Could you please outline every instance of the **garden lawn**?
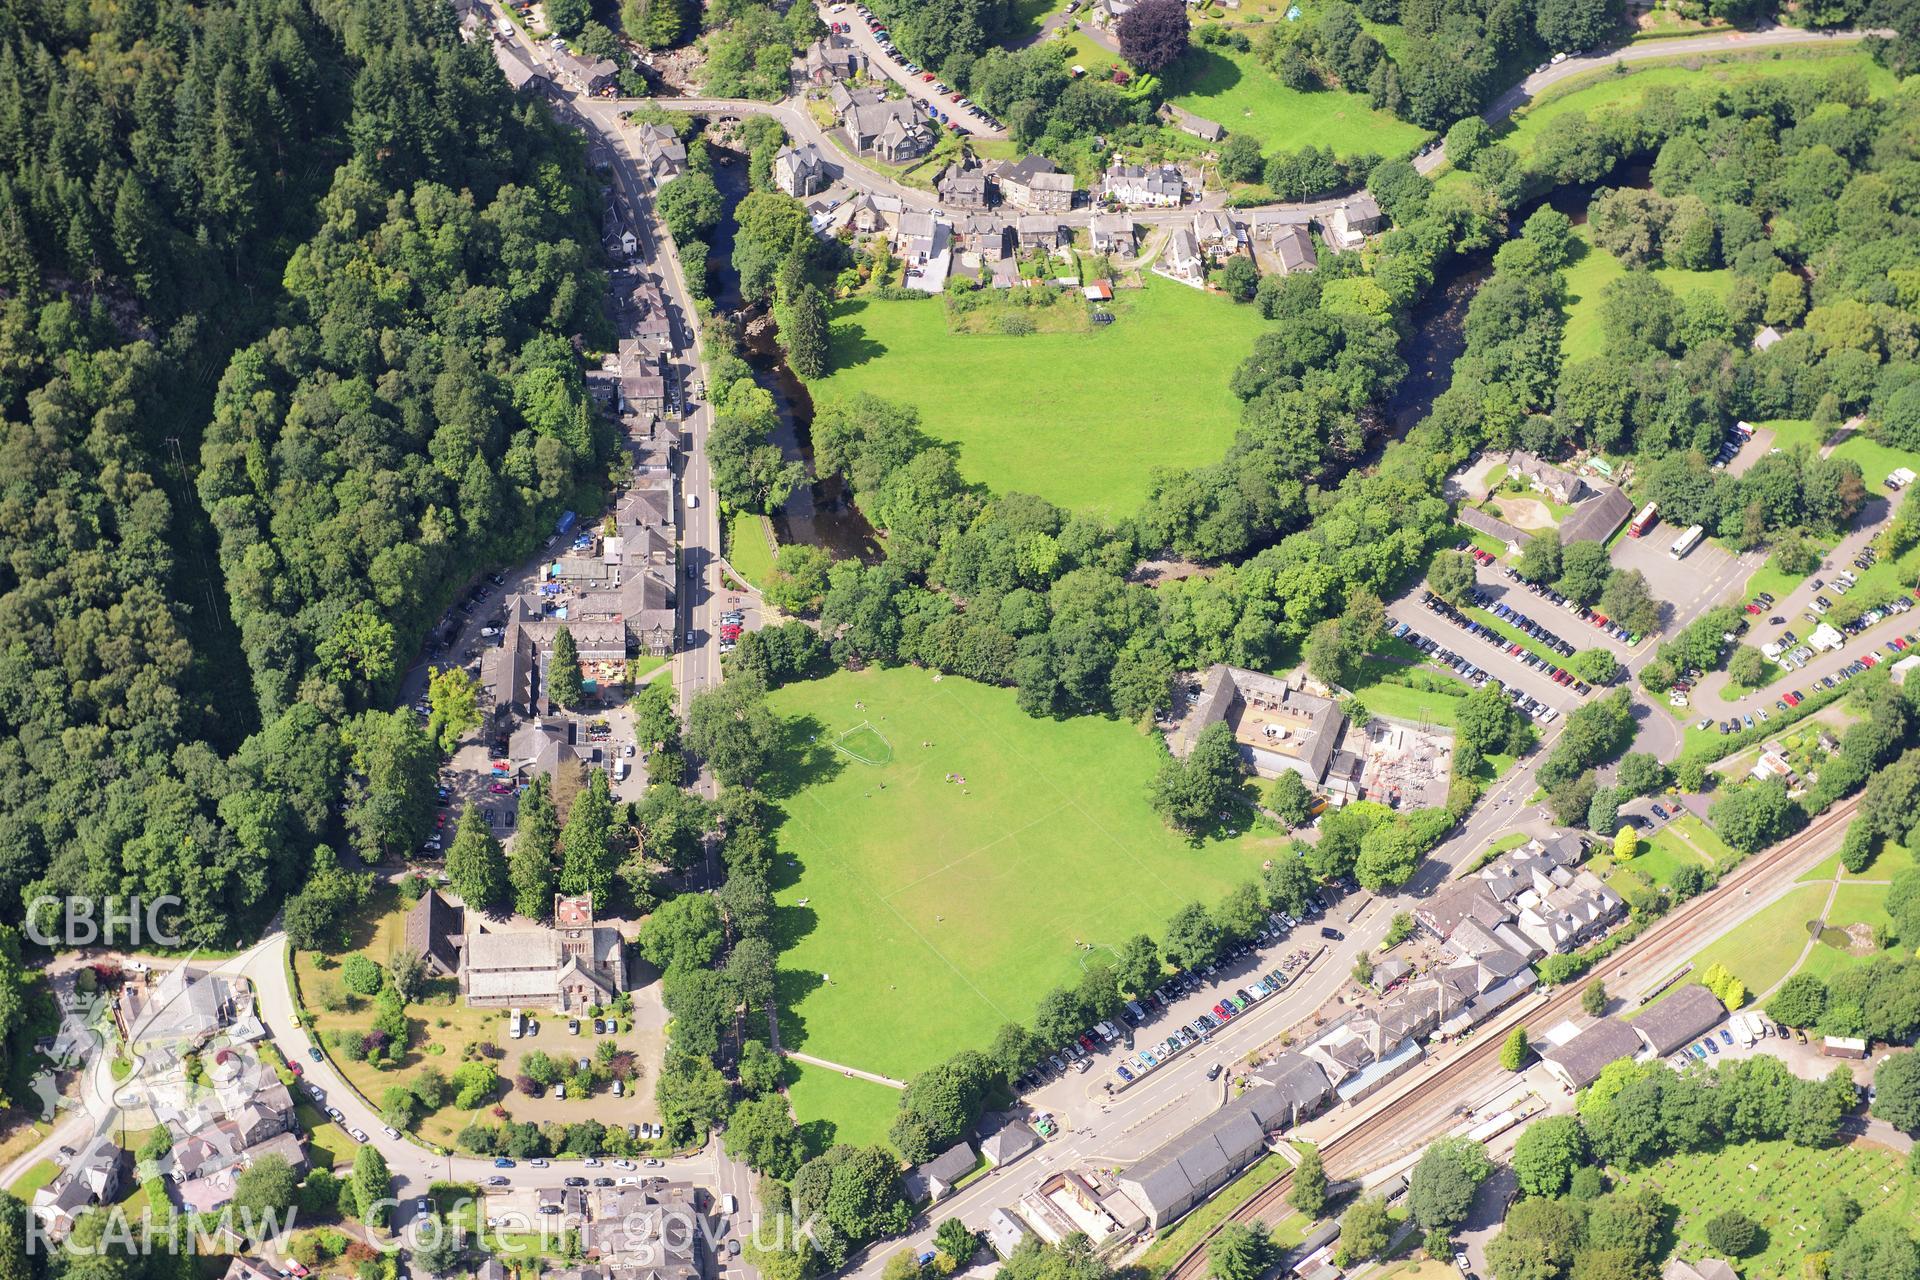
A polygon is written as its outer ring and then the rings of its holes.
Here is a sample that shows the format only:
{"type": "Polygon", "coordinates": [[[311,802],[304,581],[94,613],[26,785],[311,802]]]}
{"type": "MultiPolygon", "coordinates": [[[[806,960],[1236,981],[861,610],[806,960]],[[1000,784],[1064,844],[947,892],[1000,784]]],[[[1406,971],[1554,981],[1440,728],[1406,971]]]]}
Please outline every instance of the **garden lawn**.
{"type": "Polygon", "coordinates": [[[749,512],[730,513],[727,525],[727,557],[729,565],[754,589],[762,591],[772,575],[774,554],[765,517],[749,512]]]}
{"type": "Polygon", "coordinates": [[[1410,722],[1454,726],[1459,703],[1471,692],[1471,686],[1434,666],[1427,665],[1423,654],[1397,641],[1386,641],[1382,647],[1388,652],[1409,658],[1409,662],[1396,662],[1375,653],[1364,660],[1348,688],[1370,712],[1410,722]]]}
{"type": "Polygon", "coordinates": [[[1817,918],[1826,903],[1827,885],[1802,885],[1789,890],[1783,897],[1692,957],[1694,972],[1702,973],[1712,964],[1721,963],[1746,985],[1750,1000],[1756,1000],[1789,976],[1808,941],[1807,923],[1817,918]]]}
{"type": "MultiPolygon", "coordinates": [[[[1604,352],[1601,313],[1602,292],[1608,284],[1626,275],[1626,269],[1614,256],[1593,244],[1588,226],[1574,228],[1579,245],[1574,251],[1574,262],[1564,271],[1567,290],[1567,319],[1562,341],[1563,356],[1570,361],[1600,356],[1604,352]]],[[[1733,280],[1730,270],[1688,271],[1663,266],[1652,269],[1651,274],[1681,298],[1707,292],[1724,299],[1733,280]]]]}
{"type": "Polygon", "coordinates": [[[305,1143],[310,1165],[315,1168],[337,1169],[352,1166],[357,1145],[343,1129],[332,1121],[317,1106],[302,1101],[296,1105],[296,1113],[307,1136],[305,1143]]]}
{"type": "Polygon", "coordinates": [[[983,1048],[1006,1021],[1028,1021],[1049,988],[1077,981],[1089,946],[1114,949],[1135,933],[1158,934],[1176,909],[1190,900],[1214,903],[1233,885],[1254,878],[1281,837],[1247,835],[1192,845],[1166,827],[1148,804],[1147,785],[1164,757],[1158,743],[1127,725],[1096,717],[1038,721],[1017,709],[1014,691],[901,668],[850,672],[786,686],[770,696],[775,710],[796,722],[772,787],[785,816],[775,877],[783,1044],[825,1059],[903,1079],[962,1048],[983,1048]],[[890,745],[889,762],[865,765],[836,749],[834,740],[866,725],[890,745]]]}
{"type": "Polygon", "coordinates": [[[1250,53],[1195,45],[1163,76],[1167,97],[1177,105],[1223,125],[1229,134],[1244,133],[1259,139],[1264,153],[1297,150],[1308,145],[1331,148],[1341,158],[1371,153],[1388,157],[1407,155],[1430,136],[1428,131],[1372,108],[1366,96],[1337,90],[1304,91],[1287,88],[1250,53]]]}
{"type": "Polygon", "coordinates": [[[20,1176],[6,1191],[22,1201],[31,1201],[35,1192],[50,1183],[59,1172],[59,1167],[50,1159],[39,1161],[20,1176]]]}
{"type": "MultiPolygon", "coordinates": [[[[378,1110],[387,1087],[407,1084],[430,1062],[450,1078],[461,1062],[465,1044],[502,1040],[505,1011],[473,1009],[460,1000],[454,981],[428,981],[422,999],[407,1006],[411,1048],[398,1067],[381,1069],[338,1052],[328,1037],[324,1046],[336,1069],[378,1110]]],[[[364,1033],[372,1028],[373,1000],[346,994],[338,963],[357,950],[383,966],[402,945],[406,905],[391,885],[378,886],[357,919],[351,949],[331,958],[304,950],[296,952],[295,971],[301,1002],[322,1038],[339,1029],[364,1033]],[[347,1008],[328,1010],[322,994],[331,988],[346,996],[347,1008]]],[[[413,1130],[427,1141],[448,1147],[474,1115],[448,1105],[426,1115],[413,1130]]],[[[552,1019],[542,1019],[543,1032],[552,1019]]],[[[512,1094],[508,1106],[521,1099],[512,1094]]],[[[315,1136],[323,1147],[329,1140],[315,1136]]]]}
{"type": "Polygon", "coordinates": [[[1736,1205],[1762,1225],[1761,1251],[1741,1261],[1744,1280],[1781,1280],[1802,1275],[1802,1261],[1812,1252],[1811,1239],[1818,1226],[1818,1207],[1822,1197],[1838,1186],[1847,1189],[1870,1217],[1891,1219],[1910,1231],[1915,1205],[1915,1181],[1903,1156],[1876,1146],[1797,1147],[1785,1141],[1729,1144],[1716,1151],[1671,1156],[1643,1169],[1616,1173],[1620,1188],[1631,1190],[1651,1184],[1678,1210],[1673,1230],[1679,1241],[1675,1256],[1694,1262],[1711,1254],[1704,1237],[1707,1220],[1736,1205]]]}
{"type": "Polygon", "coordinates": [[[1691,865],[1706,870],[1709,864],[1706,859],[1663,829],[1649,841],[1644,841],[1640,852],[1622,864],[1642,874],[1656,887],[1670,886],[1674,872],[1683,866],[1691,865]]]}
{"type": "Polygon", "coordinates": [[[867,392],[916,407],[927,434],[954,445],[961,474],[998,492],[1032,492],[1068,508],[1092,510],[1111,517],[1132,515],[1147,496],[1149,474],[1157,467],[1188,468],[1220,460],[1237,430],[1241,405],[1228,389],[1228,380],[1265,324],[1253,307],[1152,277],[1143,290],[1121,289],[1111,309],[1118,319],[1091,332],[1013,336],[949,333],[943,302],[856,299],[833,310],[830,374],[810,384],[816,401],[867,392]]]}
{"type": "Polygon", "coordinates": [[[1554,117],[1568,113],[1630,112],[1651,88],[1664,85],[1684,89],[1698,88],[1705,77],[1724,83],[1786,75],[1825,75],[1837,70],[1849,70],[1864,74],[1870,90],[1876,97],[1893,91],[1897,82],[1893,75],[1858,47],[1833,50],[1791,49],[1760,57],[1684,55],[1624,75],[1605,71],[1581,78],[1533,103],[1513,120],[1501,139],[1525,156],[1554,117]]]}
{"type": "MultiPolygon", "coordinates": [[[[1891,875],[1892,871],[1880,872],[1877,861],[1866,873],[1867,883],[1844,879],[1834,892],[1832,904],[1827,913],[1826,922],[1829,929],[1844,930],[1850,925],[1865,924],[1883,929],[1890,928],[1891,922],[1885,904],[1888,887],[1884,884],[1870,882],[1891,875]]],[[[1830,945],[1823,941],[1812,949],[1800,971],[1811,973],[1824,979],[1882,953],[1875,951],[1856,953],[1847,945],[1830,945]]]]}
{"type": "Polygon", "coordinates": [[[1669,824],[1668,829],[1684,837],[1682,842],[1703,853],[1716,864],[1725,865],[1735,860],[1737,855],[1717,834],[1708,824],[1692,813],[1684,812],[1669,824]]]}
{"type": "Polygon", "coordinates": [[[808,1144],[809,1153],[817,1155],[836,1143],[890,1146],[888,1131],[899,1109],[900,1091],[892,1087],[788,1058],[785,1063],[788,1096],[808,1144]]]}

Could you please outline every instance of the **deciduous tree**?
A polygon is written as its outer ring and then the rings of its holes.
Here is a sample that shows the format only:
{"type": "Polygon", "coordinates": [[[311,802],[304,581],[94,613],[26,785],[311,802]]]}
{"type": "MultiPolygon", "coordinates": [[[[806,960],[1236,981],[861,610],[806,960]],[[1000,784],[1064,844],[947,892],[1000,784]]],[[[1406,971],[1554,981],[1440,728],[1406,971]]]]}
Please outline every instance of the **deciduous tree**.
{"type": "Polygon", "coordinates": [[[1119,21],[1117,33],[1121,53],[1133,66],[1150,73],[1161,73],[1184,55],[1188,48],[1189,22],[1184,0],[1141,0],[1119,21]]]}

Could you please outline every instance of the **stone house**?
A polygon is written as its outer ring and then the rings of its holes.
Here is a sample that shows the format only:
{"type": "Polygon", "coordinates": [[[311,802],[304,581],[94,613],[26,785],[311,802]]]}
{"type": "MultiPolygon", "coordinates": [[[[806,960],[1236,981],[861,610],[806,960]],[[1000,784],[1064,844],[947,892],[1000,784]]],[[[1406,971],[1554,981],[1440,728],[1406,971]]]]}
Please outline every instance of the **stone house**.
{"type": "Polygon", "coordinates": [[[809,45],[805,55],[805,74],[808,81],[816,86],[824,87],[868,74],[868,58],[851,39],[836,33],[830,33],[809,45]]]}
{"type": "Polygon", "coordinates": [[[1097,214],[1090,221],[1090,243],[1094,252],[1130,256],[1136,252],[1137,243],[1133,221],[1127,214],[1097,214]]]}
{"type": "Polygon", "coordinates": [[[772,175],[777,188],[789,196],[803,199],[824,189],[833,181],[824,157],[817,146],[810,142],[799,146],[788,146],[777,153],[773,163],[772,175]]]}
{"type": "Polygon", "coordinates": [[[1043,213],[1064,212],[1072,208],[1075,188],[1072,176],[1059,171],[1052,161],[1041,155],[1030,155],[1017,162],[1001,164],[995,177],[1002,199],[1016,208],[1043,213]]]}
{"type": "Polygon", "coordinates": [[[1146,167],[1119,163],[1117,159],[1104,173],[1101,188],[1103,194],[1114,203],[1126,207],[1178,207],[1184,200],[1184,181],[1178,170],[1171,166],[1146,167]]]}
{"type": "Polygon", "coordinates": [[[984,211],[991,206],[993,190],[985,171],[970,155],[950,164],[936,180],[935,186],[944,208],[974,212],[984,211]]]}
{"type": "Polygon", "coordinates": [[[853,101],[841,118],[842,126],[859,154],[871,154],[888,163],[899,163],[919,157],[933,148],[934,140],[932,133],[919,113],[903,98],[875,102],[853,101]]]}

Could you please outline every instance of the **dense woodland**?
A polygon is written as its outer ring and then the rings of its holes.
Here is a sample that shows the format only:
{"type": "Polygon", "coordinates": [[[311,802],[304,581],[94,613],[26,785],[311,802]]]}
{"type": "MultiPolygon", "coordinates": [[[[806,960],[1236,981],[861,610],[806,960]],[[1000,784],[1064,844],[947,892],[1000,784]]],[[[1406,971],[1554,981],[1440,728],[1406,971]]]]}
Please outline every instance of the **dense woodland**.
{"type": "Polygon", "coordinates": [[[10,781],[0,802],[0,891],[179,897],[172,923],[188,945],[237,941],[295,888],[308,888],[290,927],[335,920],[355,881],[337,867],[402,847],[429,819],[433,754],[413,717],[369,714],[457,582],[523,543],[601,469],[608,447],[587,412],[570,337],[603,343],[590,211],[577,145],[508,93],[486,50],[459,42],[444,4],[162,3],[104,11],[44,6],[9,11],[0,33],[0,207],[6,278],[0,406],[11,442],[1,606],[10,623],[0,741],[10,781]]]}

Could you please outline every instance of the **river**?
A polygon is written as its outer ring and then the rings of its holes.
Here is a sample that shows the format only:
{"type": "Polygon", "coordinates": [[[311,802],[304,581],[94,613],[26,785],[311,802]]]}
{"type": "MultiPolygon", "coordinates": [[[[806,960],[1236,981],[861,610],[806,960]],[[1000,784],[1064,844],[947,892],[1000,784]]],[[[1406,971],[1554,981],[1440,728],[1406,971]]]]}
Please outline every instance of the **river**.
{"type": "MultiPolygon", "coordinates": [[[[1429,414],[1436,398],[1450,386],[1454,364],[1465,351],[1464,321],[1473,297],[1492,271],[1492,249],[1452,258],[1440,271],[1434,285],[1409,314],[1408,338],[1401,345],[1409,371],[1387,402],[1384,414],[1390,438],[1400,438],[1429,414]]],[[[1517,231],[1531,213],[1542,206],[1555,208],[1569,217],[1575,225],[1585,224],[1587,207],[1594,193],[1603,187],[1651,187],[1650,166],[1633,163],[1620,171],[1616,180],[1596,184],[1561,187],[1520,207],[1510,218],[1509,225],[1517,231]]]]}
{"type": "MultiPolygon", "coordinates": [[[[814,465],[811,435],[814,407],[808,388],[790,369],[777,343],[771,317],[756,327],[765,310],[757,304],[743,309],[739,276],[732,263],[738,204],[750,191],[747,157],[743,153],[709,144],[715,183],[723,199],[724,216],[712,234],[708,284],[717,309],[739,314],[746,331],[745,357],[758,383],[772,395],[781,421],[774,440],[787,458],[801,460],[812,476],[814,465]]],[[[842,478],[836,475],[801,488],[771,517],[779,544],[808,543],[822,547],[838,558],[857,558],[873,564],[884,556],[876,531],[855,506],[842,478]]]]}
{"type": "MultiPolygon", "coordinates": [[[[1453,368],[1466,346],[1464,322],[1473,297],[1492,271],[1492,250],[1449,258],[1432,287],[1410,313],[1402,346],[1409,372],[1383,406],[1386,429],[1362,465],[1373,463],[1387,440],[1400,438],[1429,414],[1436,398],[1450,386],[1453,368]]],[[[856,507],[842,480],[837,475],[798,490],[772,518],[780,544],[803,542],[821,546],[836,556],[875,562],[884,556],[876,531],[856,507]]],[[[806,385],[788,368],[769,320],[748,334],[746,356],[758,382],[772,394],[780,416],[779,444],[785,456],[801,460],[813,472],[811,434],[814,406],[806,385]]],[[[742,153],[710,144],[715,181],[723,199],[725,215],[711,237],[710,289],[718,309],[738,313],[748,327],[764,313],[758,305],[743,309],[738,276],[732,265],[736,207],[749,192],[748,160],[742,153]]],[[[1590,197],[1601,185],[1650,186],[1649,169],[1643,164],[1626,167],[1613,183],[1559,188],[1514,212],[1510,224],[1517,228],[1534,209],[1548,204],[1582,224],[1590,197]]]]}

